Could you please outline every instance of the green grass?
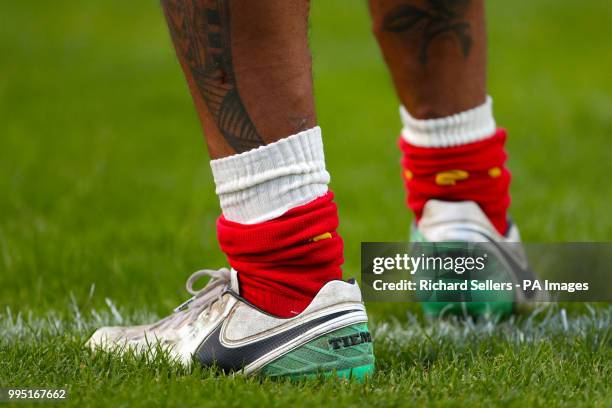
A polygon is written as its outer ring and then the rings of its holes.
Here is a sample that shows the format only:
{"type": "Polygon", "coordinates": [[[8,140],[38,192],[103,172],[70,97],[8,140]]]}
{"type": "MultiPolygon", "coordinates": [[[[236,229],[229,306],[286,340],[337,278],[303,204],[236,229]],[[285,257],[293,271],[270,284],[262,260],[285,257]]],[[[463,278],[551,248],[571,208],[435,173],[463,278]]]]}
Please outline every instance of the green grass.
{"type": "MultiPolygon", "coordinates": [[[[183,281],[194,270],[225,265],[215,239],[214,223],[219,211],[199,125],[155,1],[23,1],[0,4],[0,361],[0,386],[68,386],[68,405],[228,405],[232,406],[413,405],[611,406],[611,307],[553,309],[531,319],[520,319],[497,326],[456,322],[423,323],[415,305],[370,304],[379,374],[367,385],[347,384],[331,380],[295,384],[228,377],[207,371],[182,369],[161,358],[148,364],[138,357],[124,360],[83,351],[82,344],[96,325],[114,322],[139,322],[166,314],[184,299],[183,281]]],[[[609,39],[612,13],[605,0],[540,0],[489,3],[490,83],[498,122],[510,130],[510,166],[514,176],[512,213],[527,241],[608,241],[612,230],[609,143],[612,125],[609,39]]],[[[407,238],[410,216],[405,208],[399,169],[397,101],[370,30],[365,2],[352,0],[314,1],[311,36],[314,55],[317,106],[346,246],[346,276],[358,274],[360,241],[397,241],[407,238]]]]}

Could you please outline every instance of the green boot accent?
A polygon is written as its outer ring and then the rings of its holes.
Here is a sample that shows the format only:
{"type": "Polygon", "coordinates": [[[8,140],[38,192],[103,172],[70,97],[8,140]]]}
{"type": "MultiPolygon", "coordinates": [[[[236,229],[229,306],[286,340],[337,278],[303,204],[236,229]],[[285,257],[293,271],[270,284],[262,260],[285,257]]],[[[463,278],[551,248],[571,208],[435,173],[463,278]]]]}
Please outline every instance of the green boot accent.
{"type": "MultiPolygon", "coordinates": [[[[514,290],[510,291],[469,290],[466,291],[417,291],[417,297],[420,301],[425,316],[430,317],[457,316],[478,318],[485,317],[497,320],[502,319],[513,313],[515,296],[514,290]]],[[[426,256],[437,256],[442,257],[465,256],[466,247],[463,243],[451,242],[440,242],[435,244],[435,254],[431,251],[424,251],[426,256]]],[[[495,282],[512,282],[511,277],[509,273],[498,260],[489,258],[487,262],[485,277],[495,282]]],[[[465,276],[441,271],[417,271],[417,276],[435,281],[452,282],[460,282],[465,280],[465,276]]],[[[413,228],[410,241],[416,244],[428,242],[417,229],[413,228]]]]}
{"type": "Polygon", "coordinates": [[[368,329],[367,323],[359,323],[339,329],[321,336],[280,357],[262,368],[260,375],[274,378],[287,377],[294,379],[309,378],[315,378],[321,375],[326,376],[334,376],[347,379],[353,378],[362,381],[374,373],[374,364],[373,345],[371,335],[368,329]]]}

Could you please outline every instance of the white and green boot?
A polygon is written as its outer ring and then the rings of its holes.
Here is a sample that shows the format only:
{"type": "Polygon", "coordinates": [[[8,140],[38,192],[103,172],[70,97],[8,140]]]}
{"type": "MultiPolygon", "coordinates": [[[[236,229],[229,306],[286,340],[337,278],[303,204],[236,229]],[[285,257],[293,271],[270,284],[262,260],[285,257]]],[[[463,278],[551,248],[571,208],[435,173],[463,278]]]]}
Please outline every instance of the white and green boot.
{"type": "Polygon", "coordinates": [[[194,296],[176,309],[173,314],[154,324],[131,327],[105,327],[97,330],[86,344],[91,348],[120,353],[130,350],[137,352],[155,352],[161,348],[185,365],[195,362],[205,366],[216,366],[226,372],[235,372],[252,375],[299,378],[330,375],[363,380],[374,372],[374,360],[372,339],[368,326],[368,320],[359,287],[354,280],[348,281],[335,280],[327,283],[302,313],[290,318],[280,318],[267,314],[239,296],[237,273],[232,269],[198,271],[187,281],[187,289],[194,296]],[[201,291],[193,291],[193,284],[198,278],[206,275],[213,278],[201,291]]]}
{"type": "MultiPolygon", "coordinates": [[[[429,200],[424,207],[418,226],[413,224],[411,232],[411,243],[436,243],[435,250],[437,256],[458,256],[457,253],[465,255],[466,243],[485,243],[495,255],[487,261],[486,272],[487,279],[498,282],[512,282],[513,291],[464,291],[451,294],[433,291],[418,293],[425,315],[432,317],[437,317],[445,315],[468,315],[474,317],[490,316],[498,318],[507,316],[526,306],[545,301],[547,297],[541,293],[522,290],[523,285],[515,286],[525,280],[534,280],[538,278],[529,267],[520,239],[519,229],[511,222],[505,235],[500,235],[476,202],[470,201],[452,202],[437,200],[429,200]]],[[[444,276],[428,276],[437,279],[457,280],[458,276],[451,273],[444,276]]],[[[421,276],[428,275],[437,275],[438,271],[420,271],[421,276]]],[[[425,244],[424,248],[433,248],[425,244]]]]}

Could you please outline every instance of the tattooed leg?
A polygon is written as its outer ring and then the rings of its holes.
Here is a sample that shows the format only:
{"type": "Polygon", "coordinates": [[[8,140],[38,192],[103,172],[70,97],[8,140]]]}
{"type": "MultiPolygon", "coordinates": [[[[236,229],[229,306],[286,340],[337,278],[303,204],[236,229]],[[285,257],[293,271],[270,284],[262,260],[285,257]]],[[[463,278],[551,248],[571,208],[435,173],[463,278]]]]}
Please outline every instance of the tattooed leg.
{"type": "Polygon", "coordinates": [[[219,158],[246,151],[312,127],[316,125],[312,86],[311,59],[307,39],[309,0],[294,1],[260,0],[256,1],[232,0],[162,0],[162,5],[178,57],[188,82],[205,134],[211,158],[219,158]]]}
{"type": "Polygon", "coordinates": [[[422,119],[442,117],[466,110],[482,104],[486,98],[486,39],[484,9],[484,0],[368,0],[373,22],[373,29],[391,73],[397,92],[402,103],[413,116],[422,119]]]}

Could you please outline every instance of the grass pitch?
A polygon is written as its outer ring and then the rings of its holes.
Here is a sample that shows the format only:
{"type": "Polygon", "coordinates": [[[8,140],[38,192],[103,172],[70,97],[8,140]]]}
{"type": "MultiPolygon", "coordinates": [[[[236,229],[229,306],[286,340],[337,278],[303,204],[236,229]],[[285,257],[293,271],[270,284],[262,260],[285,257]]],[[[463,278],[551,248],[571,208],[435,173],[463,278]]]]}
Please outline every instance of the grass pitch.
{"type": "MultiPolygon", "coordinates": [[[[611,406],[611,309],[610,305],[557,307],[504,323],[422,322],[417,305],[369,304],[378,366],[377,374],[367,385],[326,380],[296,383],[227,377],[204,369],[183,370],[162,357],[150,363],[138,358],[120,359],[83,350],[82,343],[101,324],[143,322],[166,314],[184,299],[183,282],[193,270],[225,265],[215,240],[214,223],[219,212],[198,122],[171,46],[157,1],[118,1],[58,2],[4,2],[0,7],[0,337],[0,387],[68,387],[69,397],[64,405],[299,406],[336,405],[611,406]]],[[[526,2],[489,2],[490,86],[498,122],[509,129],[510,167],[514,174],[512,212],[527,242],[609,240],[612,229],[609,145],[612,128],[610,54],[605,39],[612,35],[610,8],[605,0],[541,0],[526,2]]],[[[311,41],[314,55],[317,106],[346,246],[346,276],[358,274],[360,241],[397,241],[407,238],[410,216],[405,208],[396,144],[399,127],[396,98],[370,30],[365,3],[352,0],[313,1],[311,41]]]]}

